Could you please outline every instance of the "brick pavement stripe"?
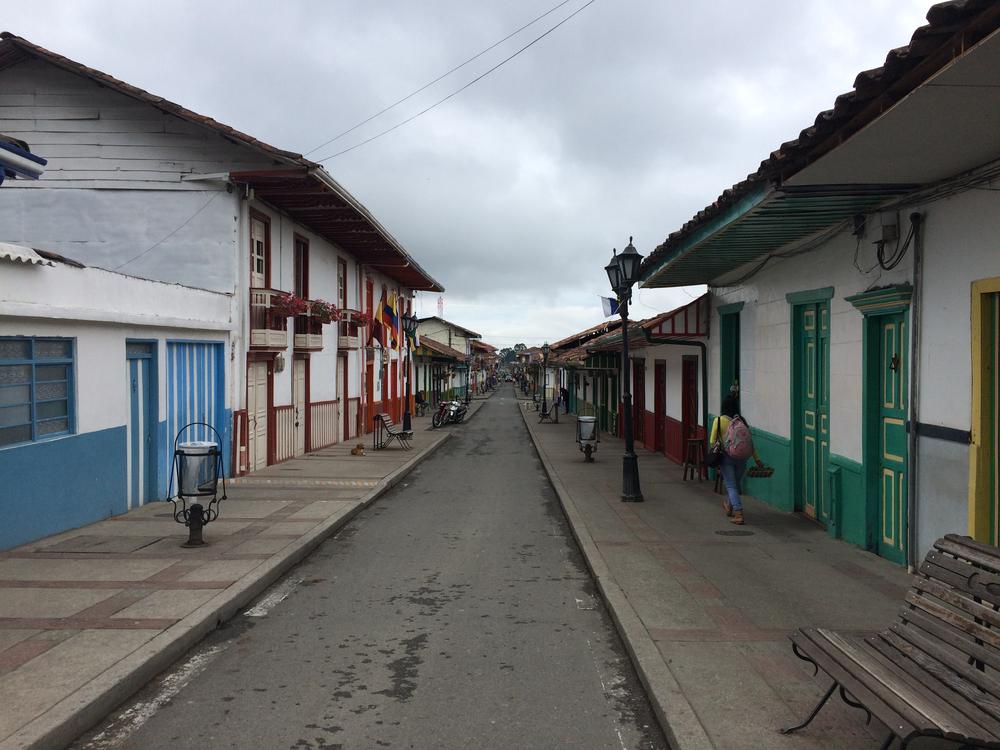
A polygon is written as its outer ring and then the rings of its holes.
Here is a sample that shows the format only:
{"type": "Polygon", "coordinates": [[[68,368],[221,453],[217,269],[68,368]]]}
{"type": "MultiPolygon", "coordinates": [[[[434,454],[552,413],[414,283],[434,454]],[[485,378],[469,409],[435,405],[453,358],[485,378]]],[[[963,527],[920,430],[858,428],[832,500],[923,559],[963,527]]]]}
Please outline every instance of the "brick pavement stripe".
{"type": "Polygon", "coordinates": [[[0,629],[65,629],[88,630],[122,629],[163,630],[178,622],[173,618],[157,618],[127,619],[99,618],[87,619],[70,617],[68,618],[0,618],[0,629]]]}
{"type": "Polygon", "coordinates": [[[0,674],[6,673],[22,666],[32,659],[42,654],[57,645],[60,641],[48,640],[24,640],[0,652],[0,674]]]}

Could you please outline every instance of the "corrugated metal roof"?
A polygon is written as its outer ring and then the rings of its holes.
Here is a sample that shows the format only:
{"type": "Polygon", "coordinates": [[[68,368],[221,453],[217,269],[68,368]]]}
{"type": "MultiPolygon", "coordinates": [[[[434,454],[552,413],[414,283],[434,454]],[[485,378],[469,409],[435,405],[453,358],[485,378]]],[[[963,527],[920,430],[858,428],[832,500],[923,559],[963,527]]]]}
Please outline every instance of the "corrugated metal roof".
{"type": "Polygon", "coordinates": [[[56,264],[49,259],[44,258],[31,248],[3,242],[0,242],[0,260],[22,263],[28,265],[42,265],[53,266],[56,264]]]}
{"type": "Polygon", "coordinates": [[[871,122],[973,46],[1000,27],[1000,4],[994,0],[954,0],[935,5],[927,13],[928,24],[915,30],[908,45],[889,51],[883,67],[861,72],[855,79],[853,90],[837,97],[833,108],[820,113],[811,126],[770,154],[755,172],[726,191],[671,235],[644,260],[639,274],[645,286],[674,286],[704,282],[741,264],[737,256],[727,263],[723,244],[702,250],[709,237],[722,241],[729,224],[753,218],[745,230],[754,232],[753,242],[735,248],[737,235],[726,236],[734,241],[727,252],[741,253],[746,263],[784,244],[835,224],[855,212],[868,210],[914,186],[882,186],[883,193],[876,192],[881,186],[868,186],[852,194],[838,186],[825,195],[814,193],[810,201],[782,202],[793,195],[781,190],[783,182],[842,143],[871,122]],[[699,271],[693,263],[677,262],[697,248],[699,262],[714,264],[714,270],[699,271]],[[767,235],[776,222],[792,221],[793,232],[767,235]],[[767,215],[758,216],[757,207],[769,207],[767,215]]]}

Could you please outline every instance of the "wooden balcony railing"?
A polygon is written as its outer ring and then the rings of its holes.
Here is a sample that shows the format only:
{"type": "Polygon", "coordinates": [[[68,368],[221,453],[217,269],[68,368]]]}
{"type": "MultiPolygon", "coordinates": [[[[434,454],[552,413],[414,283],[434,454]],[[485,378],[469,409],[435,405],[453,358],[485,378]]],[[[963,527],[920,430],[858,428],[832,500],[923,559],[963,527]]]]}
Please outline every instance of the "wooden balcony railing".
{"type": "Polygon", "coordinates": [[[282,349],[287,348],[287,317],[273,309],[272,304],[275,297],[285,293],[277,290],[260,288],[250,288],[250,346],[255,347],[273,349],[282,349]]]}
{"type": "Polygon", "coordinates": [[[293,345],[296,350],[319,350],[323,348],[323,339],[322,328],[323,324],[320,320],[309,313],[294,317],[294,334],[293,345]]]}

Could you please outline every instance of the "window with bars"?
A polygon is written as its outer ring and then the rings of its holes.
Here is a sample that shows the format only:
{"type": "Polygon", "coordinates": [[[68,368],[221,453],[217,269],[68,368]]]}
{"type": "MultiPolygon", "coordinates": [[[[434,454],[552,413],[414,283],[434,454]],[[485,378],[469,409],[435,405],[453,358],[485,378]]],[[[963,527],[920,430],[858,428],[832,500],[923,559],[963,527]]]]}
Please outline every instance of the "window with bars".
{"type": "Polygon", "coordinates": [[[0,447],[71,433],[74,429],[72,386],[74,358],[74,340],[67,338],[0,337],[0,447]]]}

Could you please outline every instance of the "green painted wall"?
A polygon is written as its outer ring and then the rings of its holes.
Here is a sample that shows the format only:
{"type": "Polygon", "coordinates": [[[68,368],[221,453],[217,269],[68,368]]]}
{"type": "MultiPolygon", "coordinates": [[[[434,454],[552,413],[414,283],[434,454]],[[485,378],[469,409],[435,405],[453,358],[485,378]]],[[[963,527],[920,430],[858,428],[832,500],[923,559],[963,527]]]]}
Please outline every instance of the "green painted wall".
{"type": "Polygon", "coordinates": [[[864,469],[862,463],[831,453],[828,474],[828,495],[831,499],[831,516],[827,531],[831,535],[865,548],[870,548],[871,540],[868,539],[867,508],[864,469]]]}
{"type": "Polygon", "coordinates": [[[792,490],[790,439],[752,427],[754,446],[763,463],[775,469],[773,476],[766,478],[746,478],[744,484],[745,492],[774,506],[787,512],[794,511],[794,498],[792,490]]]}

